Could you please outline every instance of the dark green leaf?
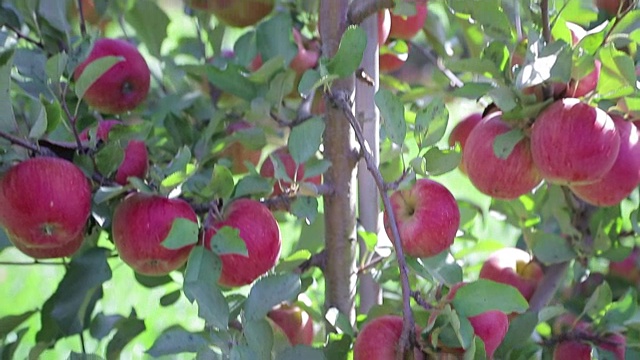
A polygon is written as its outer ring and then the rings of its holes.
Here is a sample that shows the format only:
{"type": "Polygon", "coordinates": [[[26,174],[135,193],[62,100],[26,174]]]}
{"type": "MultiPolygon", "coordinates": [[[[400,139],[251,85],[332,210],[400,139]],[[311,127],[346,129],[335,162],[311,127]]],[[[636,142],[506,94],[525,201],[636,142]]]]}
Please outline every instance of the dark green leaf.
{"type": "Polygon", "coordinates": [[[278,12],[266,21],[260,23],[257,28],[256,39],[257,46],[264,62],[270,59],[279,56],[284,58],[286,65],[294,58],[297,53],[297,46],[291,40],[293,36],[292,30],[293,26],[290,15],[283,12],[278,12]]]}
{"type": "Polygon", "coordinates": [[[528,311],[513,318],[510,322],[508,331],[496,353],[496,358],[504,358],[504,355],[507,351],[517,347],[526,342],[530,338],[539,322],[538,317],[538,313],[529,311],[528,311]]]}
{"type": "Polygon", "coordinates": [[[390,91],[384,88],[382,88],[375,94],[375,102],[380,110],[381,116],[383,119],[383,127],[387,136],[394,143],[399,145],[403,144],[406,134],[406,126],[404,114],[404,107],[399,98],[390,91]]]}
{"type": "Polygon", "coordinates": [[[326,359],[335,360],[348,360],[349,351],[353,342],[353,337],[347,334],[343,334],[329,333],[328,336],[328,344],[324,348],[324,355],[326,359]]]}
{"type": "Polygon", "coordinates": [[[191,219],[181,218],[175,218],[169,233],[166,238],[162,241],[161,245],[168,249],[178,249],[189,245],[196,244],[198,240],[199,226],[197,222],[193,222],[191,219]]]}
{"type": "Polygon", "coordinates": [[[106,351],[106,357],[108,360],[112,360],[120,359],[122,351],[127,344],[146,329],[144,321],[137,318],[133,311],[132,314],[127,318],[119,321],[116,327],[117,331],[107,346],[106,351]]]}
{"type": "Polygon", "coordinates": [[[98,340],[100,340],[107,336],[112,330],[116,328],[117,324],[125,319],[122,315],[106,315],[102,312],[97,314],[92,320],[89,330],[92,337],[98,340]]]}
{"type": "Polygon", "coordinates": [[[137,35],[144,43],[152,55],[159,58],[161,54],[161,49],[163,41],[167,38],[167,29],[170,19],[156,1],[146,0],[138,0],[133,3],[133,7],[124,13],[125,19],[135,30],[137,35]]]}
{"type": "Polygon", "coordinates": [[[201,246],[193,248],[189,257],[184,277],[184,292],[187,298],[192,302],[197,301],[198,305],[198,315],[206,321],[216,327],[222,329],[227,329],[229,318],[229,308],[226,300],[218,286],[217,282],[221,272],[222,265],[219,258],[215,254],[201,246]]]}
{"type": "Polygon", "coordinates": [[[35,310],[31,310],[18,315],[10,315],[0,318],[0,339],[4,339],[8,334],[12,332],[21,324],[28,319],[35,313],[38,312],[35,310]]]}
{"type": "Polygon", "coordinates": [[[415,137],[419,147],[423,148],[434,145],[444,136],[447,126],[449,116],[449,112],[441,98],[438,98],[433,100],[424,108],[417,112],[415,123],[415,137]]]}
{"type": "Polygon", "coordinates": [[[45,133],[48,126],[47,123],[47,115],[44,106],[40,105],[34,124],[31,128],[29,132],[29,138],[36,139],[42,137],[45,133]]]}
{"type": "Polygon", "coordinates": [[[94,195],[94,201],[96,204],[100,204],[110,200],[118,197],[128,191],[125,187],[119,186],[111,187],[103,186],[98,189],[94,195]]]}
{"type": "Polygon", "coordinates": [[[6,51],[0,54],[4,62],[0,67],[0,131],[11,133],[17,130],[17,125],[14,114],[10,92],[11,85],[12,81],[11,76],[13,53],[13,51],[6,51]]]}
{"type": "Polygon", "coordinates": [[[124,158],[124,151],[119,142],[109,142],[96,153],[95,159],[96,165],[100,173],[107,175],[115,173],[122,162],[124,158]]]}
{"type": "Polygon", "coordinates": [[[96,354],[92,354],[82,353],[71,352],[67,360],[100,360],[104,359],[100,356],[96,354]]]}
{"type": "Polygon", "coordinates": [[[267,194],[271,192],[273,188],[273,185],[269,183],[269,181],[259,176],[255,175],[250,175],[242,178],[238,183],[236,187],[234,197],[243,197],[248,195],[261,194],[267,194]]]}
{"type": "Polygon", "coordinates": [[[181,147],[167,167],[164,169],[163,173],[166,175],[170,175],[176,172],[186,172],[187,166],[191,161],[192,155],[191,151],[189,147],[185,145],[185,146],[181,147]]]}
{"type": "Polygon", "coordinates": [[[361,63],[363,55],[367,42],[367,36],[364,30],[352,24],[344,33],[337,52],[333,58],[327,63],[327,68],[330,74],[336,75],[341,78],[351,75],[357,70],[361,63]]]}
{"type": "Polygon", "coordinates": [[[507,159],[517,144],[524,138],[524,134],[521,130],[516,128],[495,137],[493,145],[494,154],[500,159],[507,159]]]}
{"type": "Polygon", "coordinates": [[[10,360],[15,358],[14,356],[15,352],[20,344],[21,341],[24,337],[28,330],[27,328],[23,328],[16,332],[16,337],[15,341],[9,342],[4,342],[4,344],[0,346],[0,360],[10,360]]]}
{"type": "Polygon", "coordinates": [[[143,275],[135,272],[135,277],[138,282],[145,287],[150,288],[161,286],[169,283],[173,282],[172,278],[168,275],[160,276],[151,276],[143,275]]]}
{"type": "Polygon", "coordinates": [[[82,73],[75,83],[75,92],[78,98],[82,98],[86,92],[91,86],[97,80],[106,72],[117,63],[124,60],[122,57],[110,56],[104,56],[93,61],[85,67],[82,73]]]}
{"type": "Polygon", "coordinates": [[[312,347],[303,345],[298,345],[286,349],[277,355],[277,360],[297,360],[301,359],[310,360],[324,360],[326,359],[322,349],[312,347]]]}
{"type": "Polygon", "coordinates": [[[597,287],[589,298],[583,310],[583,312],[592,317],[596,316],[601,311],[608,305],[611,303],[613,295],[612,294],[611,289],[608,284],[605,282],[597,287]]]}
{"type": "Polygon", "coordinates": [[[483,279],[469,283],[459,288],[453,301],[453,305],[458,312],[469,317],[474,316],[492,310],[498,310],[508,314],[515,312],[521,313],[527,310],[528,306],[528,302],[515,287],[492,281],[483,279]]]}
{"type": "Polygon", "coordinates": [[[217,230],[215,235],[211,238],[211,249],[216,255],[231,254],[236,254],[244,256],[248,256],[248,252],[246,244],[239,234],[241,230],[228,226],[224,226],[217,230]]]}
{"type": "Polygon", "coordinates": [[[41,1],[39,5],[38,14],[47,20],[48,23],[58,30],[64,33],[66,33],[71,30],[68,22],[65,9],[67,4],[66,0],[50,0],[48,1],[41,1]]]}
{"type": "Polygon", "coordinates": [[[619,326],[626,322],[627,320],[632,318],[636,312],[638,307],[637,300],[637,293],[630,288],[621,298],[607,306],[605,314],[600,323],[601,326],[619,326]]]}
{"type": "Polygon", "coordinates": [[[302,220],[308,223],[314,222],[318,214],[318,202],[315,197],[307,196],[298,196],[291,205],[290,212],[297,217],[302,220]]]}
{"type": "Polygon", "coordinates": [[[325,124],[321,117],[314,117],[293,128],[289,136],[288,147],[290,153],[296,164],[301,164],[305,162],[309,159],[319,150],[325,128],[325,124]]]}
{"type": "Polygon", "coordinates": [[[532,249],[534,256],[546,265],[568,261],[574,259],[577,255],[567,240],[556,234],[538,232],[531,235],[533,244],[532,249]]]}
{"type": "Polygon", "coordinates": [[[151,348],[145,352],[153,357],[157,357],[185,353],[195,353],[204,347],[207,347],[208,342],[204,333],[196,333],[190,332],[179,326],[174,326],[165,330],[154,342],[151,348]]]}
{"type": "Polygon", "coordinates": [[[214,197],[221,198],[225,199],[230,197],[233,192],[234,186],[234,181],[233,176],[230,170],[223,166],[214,166],[211,182],[207,187],[207,188],[210,193],[210,197],[214,197]]]}
{"type": "Polygon", "coordinates": [[[265,319],[257,319],[255,320],[247,321],[242,328],[248,345],[254,352],[257,356],[257,360],[263,359],[266,360],[271,360],[271,353],[274,342],[274,336],[272,328],[268,321],[265,319]]]}
{"type": "MultiPolygon", "coordinates": [[[[208,80],[219,89],[223,91],[239,97],[245,100],[250,101],[256,97],[257,93],[256,85],[244,75],[244,68],[240,66],[232,64],[228,64],[227,68],[221,69],[209,64],[205,67],[208,80]]],[[[188,66],[185,68],[189,69],[192,68],[188,66]]]]}
{"type": "Polygon", "coordinates": [[[244,308],[245,317],[249,320],[254,320],[263,318],[273,307],[284,301],[290,301],[299,293],[301,285],[299,275],[293,274],[284,274],[282,275],[270,275],[259,279],[253,286],[245,303],[244,308]]]}
{"type": "Polygon", "coordinates": [[[425,162],[425,169],[430,175],[435,176],[447,173],[457,168],[460,163],[462,155],[461,153],[454,150],[450,150],[448,149],[442,150],[436,147],[431,147],[424,156],[425,162]]]}
{"type": "Polygon", "coordinates": [[[160,305],[164,307],[170,306],[177,302],[180,298],[181,296],[181,292],[180,290],[176,290],[162,296],[160,299],[160,305]]]}
{"type": "Polygon", "coordinates": [[[599,57],[602,65],[600,75],[596,89],[599,97],[606,99],[611,99],[629,95],[635,92],[636,86],[635,66],[631,57],[625,53],[616,49],[615,45],[612,43],[601,49],[599,53],[599,57]]]}

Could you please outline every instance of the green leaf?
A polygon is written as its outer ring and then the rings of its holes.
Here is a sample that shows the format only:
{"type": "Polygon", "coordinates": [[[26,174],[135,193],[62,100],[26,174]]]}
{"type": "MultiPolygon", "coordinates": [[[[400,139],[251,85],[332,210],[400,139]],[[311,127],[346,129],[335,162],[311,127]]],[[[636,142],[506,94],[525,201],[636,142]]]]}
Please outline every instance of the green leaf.
{"type": "Polygon", "coordinates": [[[303,263],[311,258],[311,253],[307,250],[298,250],[286,258],[279,261],[277,265],[275,270],[277,273],[284,272],[290,272],[299,267],[303,263]]]}
{"type": "Polygon", "coordinates": [[[48,101],[44,96],[40,96],[40,100],[45,109],[46,113],[47,126],[46,127],[46,133],[50,133],[56,129],[58,125],[62,122],[62,116],[63,116],[61,104],[58,100],[48,101]]]}
{"type": "Polygon", "coordinates": [[[160,299],[160,305],[164,307],[166,307],[170,306],[174,304],[180,299],[182,293],[180,290],[176,290],[163,295],[160,299]]]}
{"type": "Polygon", "coordinates": [[[68,33],[70,31],[70,27],[67,19],[67,15],[65,10],[67,4],[66,0],[51,0],[47,1],[42,1],[39,3],[38,14],[45,19],[46,19],[47,23],[54,27],[56,29],[64,33],[68,33]]]}
{"type": "Polygon", "coordinates": [[[296,163],[297,164],[302,164],[312,157],[319,149],[322,141],[322,137],[325,128],[325,124],[321,117],[313,117],[294,127],[293,128],[289,136],[288,145],[289,152],[296,163]]]}
{"type": "Polygon", "coordinates": [[[583,312],[591,317],[595,317],[599,313],[608,305],[611,303],[613,297],[611,289],[608,284],[604,282],[595,289],[593,293],[589,298],[583,310],[583,312]]]}
{"type": "Polygon", "coordinates": [[[118,197],[128,191],[128,189],[122,186],[109,187],[105,186],[101,186],[96,192],[93,199],[96,204],[100,204],[118,197]]]}
{"type": "Polygon", "coordinates": [[[185,146],[181,147],[167,167],[163,171],[163,175],[167,176],[177,172],[186,172],[187,166],[190,162],[192,157],[191,151],[189,147],[185,145],[185,146]]]}
{"type": "Polygon", "coordinates": [[[287,348],[277,355],[277,360],[297,360],[301,359],[310,360],[324,360],[330,358],[325,358],[325,356],[322,349],[308,346],[304,345],[295,345],[297,346],[287,348]]]}
{"type": "Polygon", "coordinates": [[[12,82],[11,73],[13,66],[13,50],[11,50],[2,52],[0,57],[4,62],[0,67],[0,131],[11,133],[16,131],[18,126],[15,117],[12,105],[11,95],[10,91],[12,82]]]}
{"type": "Polygon", "coordinates": [[[197,301],[198,305],[198,315],[208,323],[220,329],[227,329],[229,318],[229,306],[217,283],[221,270],[222,265],[219,258],[215,254],[201,246],[197,246],[191,252],[187,264],[184,277],[184,292],[187,298],[192,302],[197,301]]]}
{"type": "Polygon", "coordinates": [[[452,285],[462,281],[462,269],[460,265],[455,262],[447,261],[448,255],[448,251],[443,251],[442,253],[428,258],[423,258],[416,260],[418,264],[421,263],[431,276],[438,281],[448,285],[452,285]]]}
{"type": "Polygon", "coordinates": [[[204,333],[192,332],[188,331],[180,326],[176,325],[164,330],[155,340],[152,346],[145,352],[155,358],[163,356],[185,353],[196,353],[202,348],[208,346],[208,342],[204,333]]]}
{"type": "Polygon", "coordinates": [[[322,77],[319,71],[315,69],[310,69],[304,72],[298,85],[298,92],[306,96],[310,96],[311,91],[319,86],[322,80],[322,77]]]}
{"type": "Polygon", "coordinates": [[[173,279],[169,275],[161,276],[151,276],[143,275],[136,272],[134,275],[137,282],[145,287],[150,288],[158,287],[173,282],[173,279]]]}
{"type": "Polygon", "coordinates": [[[110,56],[106,56],[96,59],[87,65],[80,76],[77,80],[75,86],[75,92],[78,98],[83,98],[85,93],[91,86],[97,80],[117,63],[124,60],[122,57],[110,56]]]}
{"type": "Polygon", "coordinates": [[[233,192],[234,186],[235,186],[234,182],[233,175],[229,169],[223,166],[214,166],[213,172],[210,184],[207,187],[207,192],[211,198],[219,198],[226,199],[230,197],[233,192]]]}
{"type": "Polygon", "coordinates": [[[627,320],[632,318],[636,312],[638,307],[637,300],[637,293],[633,289],[629,288],[621,298],[607,306],[606,311],[600,322],[599,326],[619,326],[624,324],[627,320]]]}
{"type": "Polygon", "coordinates": [[[51,86],[54,90],[59,86],[60,80],[64,73],[65,68],[66,68],[69,56],[65,52],[61,52],[56,54],[52,56],[46,61],[45,70],[47,77],[51,82],[51,86]]]}
{"type": "Polygon", "coordinates": [[[47,127],[47,115],[44,107],[40,103],[38,113],[36,120],[29,133],[29,138],[37,139],[41,137],[45,134],[47,127]]]}
{"type": "Polygon", "coordinates": [[[210,243],[212,251],[217,255],[230,254],[238,254],[246,257],[248,256],[248,252],[245,241],[239,236],[240,230],[229,226],[224,226],[217,230],[216,233],[212,238],[210,243]]]}
{"type": "Polygon", "coordinates": [[[250,320],[243,324],[243,332],[247,341],[248,346],[252,349],[257,356],[257,359],[271,360],[271,353],[274,342],[274,336],[272,328],[268,321],[265,319],[258,319],[254,320],[250,320]]]}
{"type": "Polygon", "coordinates": [[[125,346],[146,329],[144,321],[137,318],[135,312],[132,312],[128,318],[120,320],[116,327],[117,331],[107,346],[106,351],[106,358],[109,360],[121,359],[121,353],[125,346]]]}
{"type": "Polygon", "coordinates": [[[161,243],[162,246],[168,249],[179,249],[185,246],[196,244],[198,240],[199,228],[198,223],[186,218],[175,218],[169,233],[165,239],[161,243]]]}
{"type": "MultiPolygon", "coordinates": [[[[233,64],[228,64],[223,70],[212,65],[205,66],[206,75],[209,81],[218,88],[223,91],[239,97],[245,100],[250,101],[257,96],[257,86],[250,79],[245,76],[243,72],[246,71],[243,67],[233,64]]],[[[189,70],[194,68],[194,66],[185,66],[185,69],[189,70]]]]}
{"type": "Polygon", "coordinates": [[[95,157],[95,162],[98,169],[102,174],[109,175],[115,173],[124,160],[124,151],[119,142],[109,142],[101,148],[96,154],[95,157]]]}
{"type": "Polygon", "coordinates": [[[235,190],[234,197],[243,197],[248,195],[263,194],[267,194],[271,192],[274,186],[267,180],[257,175],[249,175],[243,177],[238,183],[235,190]]]}
{"type": "Polygon", "coordinates": [[[505,358],[504,353],[512,348],[516,348],[521,344],[527,342],[530,338],[538,324],[538,314],[535,312],[528,311],[510,320],[509,329],[496,353],[496,359],[501,358],[505,358]]]}
{"type": "Polygon", "coordinates": [[[416,114],[414,136],[419,147],[422,148],[435,145],[444,136],[447,126],[449,115],[449,113],[442,99],[438,98],[433,100],[424,108],[419,110],[416,114]]]}
{"type": "Polygon", "coordinates": [[[524,137],[523,132],[519,129],[515,128],[505,133],[496,136],[494,140],[493,145],[494,154],[500,159],[507,159],[515,147],[524,137]]]}
{"type": "Polygon", "coordinates": [[[167,30],[170,20],[166,13],[161,8],[156,1],[146,0],[138,0],[133,3],[133,7],[124,13],[125,19],[135,30],[136,34],[143,42],[151,54],[155,57],[160,58],[162,43],[167,37],[167,30]]]}
{"type": "Polygon", "coordinates": [[[367,42],[367,36],[365,31],[360,27],[352,25],[345,31],[342,38],[337,52],[333,58],[326,65],[330,74],[333,74],[341,78],[351,75],[357,70],[361,63],[363,55],[367,42]]]}
{"type": "Polygon", "coordinates": [[[18,315],[10,315],[0,318],[0,339],[5,339],[8,334],[12,332],[21,324],[32,316],[38,310],[31,310],[18,315]]]}
{"type": "Polygon", "coordinates": [[[244,305],[244,311],[246,319],[251,320],[261,319],[266,316],[268,312],[275,306],[285,301],[291,301],[300,292],[301,284],[299,275],[295,274],[284,274],[280,275],[271,275],[260,278],[253,286],[244,305]]]}
{"type": "Polygon", "coordinates": [[[359,229],[357,233],[359,238],[365,243],[368,252],[369,251],[374,251],[378,241],[378,238],[376,233],[367,231],[361,228],[362,229],[359,229]]]}
{"type": "Polygon", "coordinates": [[[548,233],[536,232],[531,235],[531,239],[533,244],[532,249],[534,256],[546,265],[573,260],[577,255],[567,240],[558,235],[548,233]]]}
{"type": "Polygon", "coordinates": [[[283,56],[287,65],[297,54],[297,47],[292,40],[293,35],[292,31],[293,27],[291,16],[284,12],[277,12],[271,18],[258,24],[256,35],[256,44],[264,62],[274,57],[283,56]]]}
{"type": "Polygon", "coordinates": [[[424,156],[425,162],[425,169],[430,175],[435,176],[444,174],[457,168],[460,163],[462,157],[461,153],[454,150],[450,150],[448,149],[442,150],[436,147],[431,147],[424,156]]]}
{"type": "Polygon", "coordinates": [[[601,68],[600,77],[598,81],[596,90],[600,98],[608,99],[612,99],[633,94],[636,89],[636,83],[635,66],[632,58],[624,52],[616,49],[615,44],[611,43],[599,51],[599,56],[601,63],[601,68]]]}
{"type": "Polygon", "coordinates": [[[306,223],[310,223],[314,222],[318,214],[318,202],[315,197],[307,196],[298,196],[291,205],[290,212],[294,215],[300,219],[305,221],[306,223]]]}
{"type": "Polygon", "coordinates": [[[474,316],[492,310],[498,310],[508,314],[515,312],[521,313],[527,310],[528,306],[528,302],[515,287],[492,281],[483,279],[469,283],[459,288],[453,300],[453,305],[456,311],[469,317],[474,316]]]}
{"type": "Polygon", "coordinates": [[[381,87],[375,96],[375,102],[380,110],[381,116],[383,119],[383,128],[388,138],[394,143],[399,145],[403,144],[406,134],[406,126],[404,114],[404,106],[398,97],[394,95],[391,91],[381,87]]]}
{"type": "Polygon", "coordinates": [[[515,29],[511,26],[512,22],[496,1],[492,3],[487,0],[450,0],[448,2],[455,15],[464,19],[470,18],[480,25],[484,33],[489,36],[510,43],[515,40],[515,29]]]}
{"type": "Polygon", "coordinates": [[[100,312],[92,319],[89,330],[92,337],[98,340],[105,338],[111,331],[115,329],[116,325],[126,317],[119,315],[105,315],[104,313],[100,312]]]}
{"type": "Polygon", "coordinates": [[[0,359],[5,360],[15,359],[14,355],[17,349],[28,330],[27,328],[23,328],[16,332],[16,337],[15,341],[9,342],[4,342],[4,344],[0,346],[0,359]]]}

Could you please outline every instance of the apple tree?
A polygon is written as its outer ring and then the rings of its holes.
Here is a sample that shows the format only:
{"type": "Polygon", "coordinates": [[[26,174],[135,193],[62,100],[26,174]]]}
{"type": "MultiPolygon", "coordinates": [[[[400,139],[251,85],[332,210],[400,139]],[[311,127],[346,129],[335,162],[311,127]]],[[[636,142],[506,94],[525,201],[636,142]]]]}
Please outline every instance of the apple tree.
{"type": "Polygon", "coordinates": [[[635,0],[3,0],[0,6],[0,358],[379,359],[640,359],[640,191],[640,4],[635,0]]]}

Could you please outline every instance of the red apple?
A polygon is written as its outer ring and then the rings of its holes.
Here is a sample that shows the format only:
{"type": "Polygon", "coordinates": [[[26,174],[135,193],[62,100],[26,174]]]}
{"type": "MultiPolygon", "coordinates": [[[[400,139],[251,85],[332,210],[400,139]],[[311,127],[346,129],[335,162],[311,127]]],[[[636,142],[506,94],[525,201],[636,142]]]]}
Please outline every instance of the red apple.
{"type": "Polygon", "coordinates": [[[620,138],[614,122],[608,114],[601,109],[593,107],[574,98],[565,98],[554,102],[542,112],[532,126],[531,137],[531,152],[535,164],[544,178],[553,183],[573,185],[591,183],[601,179],[612,167],[617,157],[620,146],[620,138]]]}
{"type": "MultiPolygon", "coordinates": [[[[274,177],[275,171],[271,157],[277,157],[282,163],[289,178],[296,182],[304,181],[319,185],[322,181],[322,177],[319,175],[306,179],[305,176],[304,164],[297,165],[286,147],[281,147],[274,151],[263,163],[260,169],[260,175],[267,178],[271,178],[274,177]]],[[[275,196],[281,195],[291,189],[293,185],[289,182],[284,180],[278,180],[274,186],[272,195],[275,196]]]]}
{"type": "MultiPolygon", "coordinates": [[[[414,257],[431,257],[448,249],[453,242],[460,223],[460,212],[456,200],[449,190],[439,183],[428,179],[419,179],[410,189],[396,191],[391,196],[392,211],[395,215],[403,249],[406,255],[414,257]]],[[[384,221],[387,234],[391,238],[392,234],[388,216],[385,211],[384,221]]]]}
{"type": "Polygon", "coordinates": [[[594,70],[580,79],[573,79],[569,82],[568,87],[567,96],[574,98],[584,97],[592,92],[596,89],[599,79],[601,70],[601,63],[599,60],[595,60],[594,66],[594,70]]]}
{"type": "MultiPolygon", "coordinates": [[[[127,185],[129,177],[136,177],[141,179],[145,178],[148,168],[148,152],[144,141],[136,140],[129,141],[124,150],[124,157],[115,174],[115,180],[118,184],[127,185]]],[[[123,123],[117,120],[111,119],[99,122],[96,135],[99,140],[108,141],[108,135],[113,126],[123,123]]],[[[79,134],[80,139],[85,141],[88,140],[88,129],[85,130],[79,134]]]]}
{"type": "MultiPolygon", "coordinates": [[[[384,315],[371,320],[366,323],[359,333],[356,339],[353,350],[353,360],[392,360],[396,358],[398,344],[402,333],[403,321],[402,317],[393,315],[384,315]]],[[[424,354],[418,349],[414,349],[414,359],[418,360],[425,359],[424,354]]],[[[416,337],[419,338],[420,329],[416,325],[416,337]]]]}
{"type": "Polygon", "coordinates": [[[78,79],[88,65],[97,59],[108,56],[122,57],[124,59],[117,63],[96,80],[87,90],[84,96],[85,101],[91,106],[103,113],[116,114],[128,111],[137,107],[148,95],[150,83],[150,71],[144,59],[135,46],[124,40],[103,38],[96,41],[88,57],[74,70],[74,79],[78,79]]]}
{"type": "Polygon", "coordinates": [[[231,26],[238,27],[244,27],[254,25],[271,13],[274,7],[275,0],[191,0],[187,3],[193,8],[205,11],[214,14],[217,19],[231,26]]]}
{"type": "Polygon", "coordinates": [[[622,200],[629,196],[640,183],[640,144],[638,130],[634,124],[617,115],[611,115],[621,139],[619,151],[612,167],[603,177],[595,182],[589,184],[570,186],[573,193],[583,200],[591,204],[598,206],[611,206],[619,204],[622,200]]]}
{"type": "Polygon", "coordinates": [[[531,258],[531,256],[526,251],[516,248],[511,248],[507,247],[499,250],[491,254],[489,258],[484,262],[478,277],[513,286],[518,289],[524,298],[529,300],[536,289],[543,276],[543,272],[541,266],[531,258]]]}
{"type": "Polygon", "coordinates": [[[409,40],[415,36],[423,28],[427,15],[427,0],[415,0],[416,12],[413,16],[408,16],[395,15],[391,10],[391,26],[389,38],[409,40]]]}
{"type": "Polygon", "coordinates": [[[621,10],[623,11],[629,9],[632,3],[632,0],[593,0],[597,8],[604,11],[610,15],[615,15],[621,10]]]}
{"type": "Polygon", "coordinates": [[[556,345],[553,354],[553,360],[592,360],[591,354],[592,350],[591,345],[581,342],[574,340],[566,340],[568,341],[563,341],[556,345]]]}
{"type": "Polygon", "coordinates": [[[378,44],[383,45],[387,40],[389,36],[391,27],[391,17],[390,13],[388,9],[383,10],[378,12],[378,44]]]}
{"type": "Polygon", "coordinates": [[[142,193],[135,193],[126,197],[115,209],[112,222],[112,235],[115,246],[122,260],[137,272],[141,274],[153,276],[165,275],[181,267],[186,261],[194,245],[185,246],[178,249],[168,249],[161,244],[166,238],[172,227],[175,219],[182,218],[198,223],[197,215],[186,201],[179,199],[171,199],[161,196],[142,193]]]}
{"type": "MultiPolygon", "coordinates": [[[[220,154],[221,157],[228,158],[231,160],[232,164],[231,169],[232,173],[237,174],[245,173],[249,170],[245,164],[245,161],[250,161],[255,167],[258,163],[261,156],[261,150],[247,148],[245,145],[238,141],[234,141],[227,146],[220,154]]],[[[254,125],[244,120],[240,120],[230,124],[225,131],[227,136],[254,128],[254,125]]]]}
{"type": "Polygon", "coordinates": [[[300,344],[305,345],[312,345],[313,341],[313,322],[308,313],[297,306],[285,304],[281,304],[270,311],[267,315],[284,333],[292,346],[300,344]]]}
{"type": "MultiPolygon", "coordinates": [[[[475,127],[482,119],[482,113],[473,113],[462,120],[458,123],[456,125],[452,131],[449,136],[448,143],[450,147],[454,147],[455,143],[459,143],[462,151],[465,146],[467,140],[470,133],[475,127]]],[[[464,165],[464,161],[462,159],[458,167],[462,173],[466,174],[466,169],[464,165]]]]}
{"type": "Polygon", "coordinates": [[[494,154],[494,144],[496,137],[510,131],[511,127],[503,121],[501,112],[496,112],[487,116],[470,132],[463,151],[464,166],[467,172],[469,179],[478,190],[492,197],[502,199],[514,199],[531,191],[541,182],[542,178],[532,159],[528,137],[520,140],[506,159],[501,159],[494,154]]]}
{"type": "Polygon", "coordinates": [[[91,190],[89,182],[82,171],[73,163],[59,158],[49,157],[39,157],[26,160],[10,168],[0,179],[0,225],[5,228],[10,241],[25,254],[37,258],[48,258],[70,256],[79,248],[84,237],[85,226],[90,215],[91,203],[91,190]]]}
{"type": "Polygon", "coordinates": [[[298,51],[295,57],[290,61],[289,67],[295,71],[298,76],[301,76],[307,70],[317,66],[320,55],[319,45],[315,41],[305,44],[306,42],[299,30],[293,27],[293,35],[298,51]]]}
{"type": "Polygon", "coordinates": [[[227,205],[221,219],[215,220],[205,233],[205,246],[210,249],[212,240],[220,228],[228,226],[239,230],[239,236],[244,242],[247,248],[248,256],[237,254],[224,254],[220,255],[222,266],[221,274],[218,283],[227,287],[235,287],[249,284],[275,266],[281,250],[281,240],[279,226],[269,209],[258,201],[247,199],[238,199],[227,205]]]}
{"type": "Polygon", "coordinates": [[[627,258],[621,261],[616,262],[614,261],[610,262],[609,267],[609,274],[626,280],[632,284],[640,284],[640,248],[635,246],[627,258]]]}
{"type": "MultiPolygon", "coordinates": [[[[409,50],[405,53],[396,53],[389,49],[388,45],[386,45],[380,50],[379,59],[379,71],[382,72],[387,73],[395,71],[401,68],[407,60],[409,55],[409,50]]],[[[408,49],[410,50],[410,46],[407,42],[408,49]]]]}
{"type": "Polygon", "coordinates": [[[597,344],[600,348],[608,351],[612,353],[616,360],[626,360],[626,337],[619,333],[612,333],[607,335],[603,338],[599,340],[597,344]]]}

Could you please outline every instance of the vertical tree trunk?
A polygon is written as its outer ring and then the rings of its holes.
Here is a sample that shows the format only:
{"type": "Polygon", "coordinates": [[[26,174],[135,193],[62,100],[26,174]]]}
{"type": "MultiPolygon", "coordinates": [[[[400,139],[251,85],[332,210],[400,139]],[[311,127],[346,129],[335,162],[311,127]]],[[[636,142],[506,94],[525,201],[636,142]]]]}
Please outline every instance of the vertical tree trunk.
{"type": "MultiPolygon", "coordinates": [[[[331,168],[325,173],[324,180],[334,191],[324,197],[326,263],[325,268],[325,308],[335,307],[348,317],[353,324],[355,320],[354,302],[355,292],[355,267],[356,223],[355,219],[356,197],[355,187],[356,183],[355,168],[357,157],[357,148],[353,131],[341,109],[333,107],[327,96],[325,96],[326,118],[326,127],[324,135],[324,157],[332,163],[331,168]]],[[[331,58],[337,52],[342,35],[346,29],[347,13],[349,0],[321,0],[320,5],[320,24],[323,54],[331,58]]],[[[353,97],[354,87],[354,75],[334,81],[329,92],[334,95],[353,97]]]]}

